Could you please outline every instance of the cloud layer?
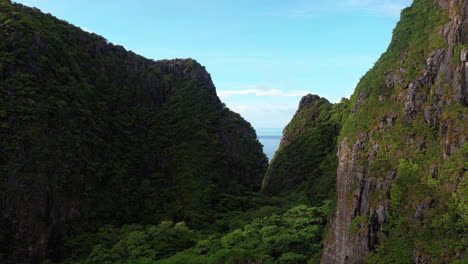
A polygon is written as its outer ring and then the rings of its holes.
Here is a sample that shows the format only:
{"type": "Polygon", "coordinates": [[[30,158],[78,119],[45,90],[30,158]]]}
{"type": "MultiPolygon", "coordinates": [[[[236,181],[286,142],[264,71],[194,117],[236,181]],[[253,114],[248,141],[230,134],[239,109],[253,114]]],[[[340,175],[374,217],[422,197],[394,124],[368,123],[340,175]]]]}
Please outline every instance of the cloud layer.
{"type": "Polygon", "coordinates": [[[233,96],[242,95],[268,96],[292,97],[301,97],[309,93],[308,91],[296,91],[286,92],[279,89],[270,89],[260,86],[254,86],[246,89],[234,90],[227,90],[219,91],[217,92],[218,96],[222,99],[228,98],[233,96]]]}

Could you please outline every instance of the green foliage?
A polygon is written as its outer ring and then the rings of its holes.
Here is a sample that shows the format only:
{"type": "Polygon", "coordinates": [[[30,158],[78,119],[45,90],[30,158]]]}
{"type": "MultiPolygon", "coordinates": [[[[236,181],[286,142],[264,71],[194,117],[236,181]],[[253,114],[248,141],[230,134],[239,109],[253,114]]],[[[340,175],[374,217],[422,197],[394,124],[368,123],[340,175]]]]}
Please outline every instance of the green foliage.
{"type": "Polygon", "coordinates": [[[8,226],[6,240],[0,240],[0,252],[12,254],[7,245],[12,244],[14,230],[22,229],[21,238],[15,233],[17,255],[27,259],[30,239],[40,235],[22,227],[42,226],[34,230],[48,229],[52,223],[60,222],[65,216],[71,237],[94,230],[105,224],[119,226],[130,223],[155,224],[165,220],[184,221],[192,228],[201,229],[206,228],[215,222],[216,207],[224,194],[241,196],[250,191],[258,190],[268,163],[251,125],[240,116],[222,105],[211,82],[204,77],[208,74],[196,60],[151,61],[110,43],[105,39],[28,7],[0,1],[0,139],[0,188],[10,208],[18,209],[17,215],[32,216],[14,220],[10,214],[1,214],[0,221],[8,226]]]}
{"type": "Polygon", "coordinates": [[[196,263],[212,264],[231,263],[244,263],[248,260],[261,260],[265,263],[305,263],[315,255],[320,253],[328,211],[327,205],[320,207],[310,207],[301,204],[281,214],[274,213],[269,216],[256,218],[250,223],[246,223],[240,228],[221,236],[206,235],[190,230],[182,223],[163,222],[158,227],[152,226],[130,225],[119,229],[108,226],[104,227],[94,234],[84,234],[69,241],[72,252],[85,252],[81,247],[89,248],[89,242],[93,241],[92,249],[88,255],[75,256],[75,260],[65,262],[69,264],[104,264],[108,263],[131,264],[138,264],[149,263],[153,264],[196,263]]]}
{"type": "MultiPolygon", "coordinates": [[[[320,252],[322,238],[326,221],[327,211],[326,206],[317,208],[302,205],[291,209],[281,215],[275,214],[268,217],[254,219],[252,223],[248,224],[221,237],[218,241],[214,241],[211,250],[206,255],[210,256],[208,263],[240,263],[235,261],[240,261],[248,259],[255,260],[261,260],[265,263],[306,263],[309,258],[320,252]]],[[[163,263],[177,263],[168,261],[163,263]]]]}
{"type": "Polygon", "coordinates": [[[386,52],[381,56],[372,69],[367,72],[361,79],[355,91],[351,97],[351,105],[355,106],[355,111],[344,124],[338,142],[341,142],[345,136],[351,139],[350,144],[354,142],[359,134],[371,128],[381,117],[382,113],[393,110],[399,113],[404,107],[395,104],[395,101],[390,98],[393,92],[398,91],[406,86],[417,77],[422,74],[426,64],[425,60],[433,50],[444,47],[447,45],[444,39],[439,33],[439,29],[449,21],[446,11],[440,8],[436,0],[415,0],[413,4],[409,7],[404,9],[401,14],[401,18],[394,30],[392,40],[386,52]],[[396,71],[401,68],[406,69],[401,75],[403,82],[399,87],[387,87],[385,81],[389,72],[396,71]],[[380,95],[387,99],[383,102],[379,100],[380,95]]]}
{"type": "Polygon", "coordinates": [[[453,56],[452,61],[455,64],[457,64],[461,63],[461,52],[464,50],[468,49],[468,45],[465,45],[461,43],[460,43],[455,47],[453,56]]]}
{"type": "Polygon", "coordinates": [[[283,142],[272,161],[265,176],[262,189],[265,193],[286,196],[292,193],[304,193],[312,203],[320,204],[324,199],[333,199],[338,161],[336,156],[337,146],[336,140],[342,123],[347,113],[349,100],[343,99],[341,103],[332,105],[326,99],[313,95],[307,95],[302,100],[299,109],[284,131],[283,142]]]}
{"type": "Polygon", "coordinates": [[[293,253],[284,253],[278,260],[278,264],[295,264],[306,263],[308,258],[305,255],[293,253]]]}
{"type": "Polygon", "coordinates": [[[401,188],[400,189],[399,185],[393,185],[393,186],[390,193],[391,203],[392,209],[394,210],[398,210],[398,208],[400,208],[402,201],[403,197],[402,196],[403,194],[401,188]]]}
{"type": "MultiPolygon", "coordinates": [[[[112,44],[102,37],[84,32],[65,22],[23,6],[0,2],[0,145],[0,190],[7,201],[29,201],[12,205],[23,216],[35,211],[38,205],[48,203],[51,211],[37,217],[46,226],[54,216],[72,214],[78,203],[81,221],[69,221],[67,247],[72,256],[64,263],[77,264],[103,264],[242,263],[259,260],[265,263],[317,263],[320,256],[327,219],[333,211],[333,200],[322,206],[324,199],[333,199],[337,165],[336,146],[346,138],[351,145],[363,133],[370,132],[372,143],[379,143],[380,149],[372,162],[368,161],[371,144],[367,144],[361,163],[370,167],[371,180],[382,183],[387,172],[398,172],[390,190],[380,190],[371,194],[371,204],[390,202],[390,217],[379,236],[380,245],[368,258],[369,263],[412,263],[414,248],[437,263],[457,263],[457,257],[466,254],[467,200],[468,144],[450,155],[443,155],[446,142],[440,140],[441,129],[427,123],[421,115],[410,122],[404,121],[403,105],[397,100],[409,83],[420,76],[432,51],[447,46],[438,31],[449,19],[433,0],[415,0],[412,6],[404,10],[388,50],[361,80],[350,100],[335,104],[319,98],[301,108],[285,130],[287,143],[281,146],[268,171],[264,191],[279,196],[273,197],[252,193],[258,189],[267,164],[252,127],[220,102],[211,84],[190,79],[191,74],[205,74],[195,60],[152,62],[112,44]],[[388,86],[386,80],[389,73],[399,73],[402,83],[388,86]],[[384,115],[396,115],[397,121],[392,126],[381,122],[384,115]],[[415,216],[419,209],[424,214],[420,222],[415,216]]],[[[468,131],[463,117],[468,115],[465,105],[441,105],[441,120],[454,131],[468,131]]],[[[10,257],[12,231],[0,230],[0,262],[10,257]]],[[[369,225],[371,217],[360,214],[352,220],[350,231],[357,234],[369,225]]],[[[435,102],[434,88],[424,86],[420,92],[431,103],[435,102]]],[[[467,46],[460,43],[454,50],[454,63],[459,63],[460,52],[467,46]]],[[[19,262],[26,262],[27,244],[17,254],[19,262]]],[[[445,96],[451,97],[450,87],[445,86],[445,96]]],[[[14,223],[2,215],[1,222],[14,223]]]]}
{"type": "Polygon", "coordinates": [[[77,263],[95,264],[116,263],[132,263],[133,260],[152,260],[166,258],[178,252],[191,247],[195,245],[199,236],[195,231],[191,230],[182,222],[175,224],[172,222],[166,221],[157,226],[126,225],[121,228],[115,228],[111,226],[102,226],[97,233],[93,234],[89,233],[85,233],[69,240],[68,244],[74,254],[74,258],[77,259],[85,257],[86,259],[77,263]],[[89,251],[90,244],[93,248],[89,251]],[[86,257],[85,252],[90,252],[86,257]]]}
{"type": "Polygon", "coordinates": [[[376,253],[370,255],[367,261],[368,263],[377,264],[409,264],[413,263],[413,250],[414,246],[411,240],[404,238],[395,238],[387,240],[376,250],[376,253]]]}
{"type": "MultiPolygon", "coordinates": [[[[446,10],[441,8],[437,0],[415,0],[411,7],[404,9],[388,49],[361,80],[351,98],[349,114],[342,127],[338,142],[348,141],[350,146],[354,145],[359,137],[364,150],[360,151],[358,163],[368,170],[366,180],[377,186],[390,180],[386,186],[370,193],[370,206],[374,208],[381,205],[389,205],[387,222],[382,225],[383,232],[378,232],[379,247],[368,257],[368,263],[413,263],[415,251],[424,258],[429,258],[431,263],[460,263],[460,256],[466,255],[467,241],[462,234],[466,234],[466,199],[462,198],[466,193],[467,154],[463,154],[464,147],[458,149],[453,153],[447,154],[447,145],[456,146],[468,129],[466,119],[467,107],[453,102],[453,87],[449,84],[443,84],[445,77],[441,75],[436,77],[442,81],[418,87],[416,96],[420,98],[421,110],[413,116],[409,116],[405,96],[409,93],[409,84],[421,78],[427,67],[426,61],[435,50],[447,48],[447,42],[441,34],[441,28],[450,21],[446,10]],[[436,106],[440,112],[440,117],[436,124],[425,119],[425,109],[436,106]],[[443,94],[443,99],[440,98],[440,90],[443,94]],[[388,178],[395,174],[393,180],[388,178]]],[[[352,222],[350,228],[352,233],[358,233],[365,224],[364,216],[357,216],[352,222]]],[[[454,50],[452,64],[460,64],[460,52],[466,48],[466,43],[459,43],[454,50]]],[[[458,6],[451,6],[451,12],[457,12],[458,6]]],[[[373,215],[367,215],[371,220],[373,215]]]]}
{"type": "Polygon", "coordinates": [[[365,230],[367,227],[368,216],[366,215],[359,215],[361,216],[356,216],[352,221],[351,225],[350,226],[350,231],[353,233],[357,233],[362,230],[365,230]]]}

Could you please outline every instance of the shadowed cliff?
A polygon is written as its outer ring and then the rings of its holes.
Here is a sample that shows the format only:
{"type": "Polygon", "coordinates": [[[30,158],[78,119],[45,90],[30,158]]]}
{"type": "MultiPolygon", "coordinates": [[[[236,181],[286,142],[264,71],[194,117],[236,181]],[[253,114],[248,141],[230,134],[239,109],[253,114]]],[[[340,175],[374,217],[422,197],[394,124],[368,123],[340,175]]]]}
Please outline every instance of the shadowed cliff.
{"type": "Polygon", "coordinates": [[[38,10],[1,0],[0,5],[0,136],[0,254],[7,263],[38,263],[45,258],[58,261],[64,254],[64,238],[106,224],[120,225],[124,223],[158,223],[163,220],[186,221],[189,225],[201,228],[213,222],[214,208],[222,193],[237,194],[260,189],[262,177],[267,165],[267,160],[250,124],[224,106],[218,98],[210,76],[200,64],[190,59],[151,61],[110,43],[100,36],[87,33],[50,15],[44,15],[38,10]]]}
{"type": "Polygon", "coordinates": [[[0,263],[40,263],[45,259],[54,262],[70,256],[69,263],[190,263],[356,263],[390,264],[397,263],[462,263],[466,260],[468,144],[468,0],[415,0],[412,6],[403,11],[388,49],[361,80],[350,99],[334,104],[313,94],[303,98],[295,115],[283,132],[283,140],[267,171],[267,161],[252,127],[220,102],[210,76],[200,64],[190,59],[151,61],[37,10],[5,1],[0,2],[0,205],[0,263]],[[336,198],[336,211],[330,204],[336,198]]]}
{"type": "Polygon", "coordinates": [[[338,104],[332,104],[325,99],[318,96],[309,94],[302,98],[297,111],[290,123],[285,127],[279,149],[272,160],[263,181],[262,192],[272,195],[286,195],[292,192],[303,192],[313,201],[319,204],[324,200],[333,198],[337,163],[336,153],[337,139],[348,104],[347,98],[338,104]]]}

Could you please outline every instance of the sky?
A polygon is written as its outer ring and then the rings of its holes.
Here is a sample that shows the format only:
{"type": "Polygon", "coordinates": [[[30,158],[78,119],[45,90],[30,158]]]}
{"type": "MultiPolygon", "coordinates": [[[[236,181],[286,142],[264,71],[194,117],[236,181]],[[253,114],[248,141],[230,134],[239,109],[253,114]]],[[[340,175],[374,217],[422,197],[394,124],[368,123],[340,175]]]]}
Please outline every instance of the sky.
{"type": "Polygon", "coordinates": [[[111,42],[151,59],[193,58],[206,67],[212,78],[220,98],[230,108],[239,113],[256,128],[282,128],[291,120],[303,95],[310,93],[324,97],[333,103],[351,95],[359,80],[372,66],[386,49],[391,39],[391,33],[398,20],[401,9],[411,4],[411,0],[231,0],[129,0],[16,0],[16,2],[35,7],[91,32],[101,35],[111,42]]]}

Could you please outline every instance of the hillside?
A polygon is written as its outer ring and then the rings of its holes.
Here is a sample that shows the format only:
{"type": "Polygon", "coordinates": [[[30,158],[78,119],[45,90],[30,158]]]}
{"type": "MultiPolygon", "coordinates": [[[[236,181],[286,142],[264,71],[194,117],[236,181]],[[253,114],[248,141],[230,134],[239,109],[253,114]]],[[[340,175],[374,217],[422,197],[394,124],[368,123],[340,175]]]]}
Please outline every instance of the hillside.
{"type": "Polygon", "coordinates": [[[295,116],[284,130],[280,148],[271,162],[263,182],[263,192],[285,196],[304,191],[311,199],[322,200],[336,195],[336,210],[330,222],[321,261],[324,264],[347,263],[367,263],[380,264],[403,263],[463,263],[468,245],[466,239],[467,218],[468,174],[468,1],[462,0],[435,1],[431,0],[415,0],[412,6],[403,10],[400,21],[394,31],[391,44],[374,66],[360,81],[350,101],[332,105],[324,99],[309,95],[302,99],[295,116]],[[329,186],[336,182],[336,190],[329,186]]]}
{"type": "Polygon", "coordinates": [[[36,9],[0,0],[0,263],[125,264],[394,264],[418,264],[466,263],[468,210],[468,0],[416,0],[402,12],[388,49],[361,79],[350,99],[333,104],[316,94],[303,97],[292,120],[284,129],[280,146],[269,166],[253,128],[239,115],[229,110],[216,95],[216,89],[207,70],[193,59],[149,60],[36,9]]]}
{"type": "Polygon", "coordinates": [[[466,237],[467,217],[468,125],[468,61],[467,55],[468,33],[468,0],[415,0],[411,7],[403,10],[400,21],[394,31],[392,41],[388,49],[374,66],[361,80],[351,98],[350,113],[343,126],[338,140],[337,207],[326,241],[322,263],[462,263],[466,253],[467,244],[466,237]]]}
{"type": "Polygon", "coordinates": [[[306,193],[309,199],[319,204],[327,199],[332,199],[334,195],[336,169],[338,164],[336,156],[336,141],[340,131],[344,116],[346,116],[349,100],[345,99],[339,104],[332,104],[325,99],[318,96],[309,94],[301,99],[298,109],[290,123],[285,127],[279,149],[272,160],[263,181],[262,192],[272,195],[286,195],[292,192],[306,193]]]}
{"type": "Polygon", "coordinates": [[[0,5],[0,148],[0,263],[2,258],[9,263],[40,263],[42,259],[60,260],[66,253],[64,239],[109,224],[118,226],[131,223],[158,224],[163,220],[184,221],[192,228],[205,228],[214,222],[214,214],[223,194],[236,195],[259,190],[267,161],[253,129],[244,119],[224,106],[217,97],[215,88],[205,68],[192,59],[151,61],[111,43],[100,36],[86,32],[39,10],[1,0],[0,5]]]}

